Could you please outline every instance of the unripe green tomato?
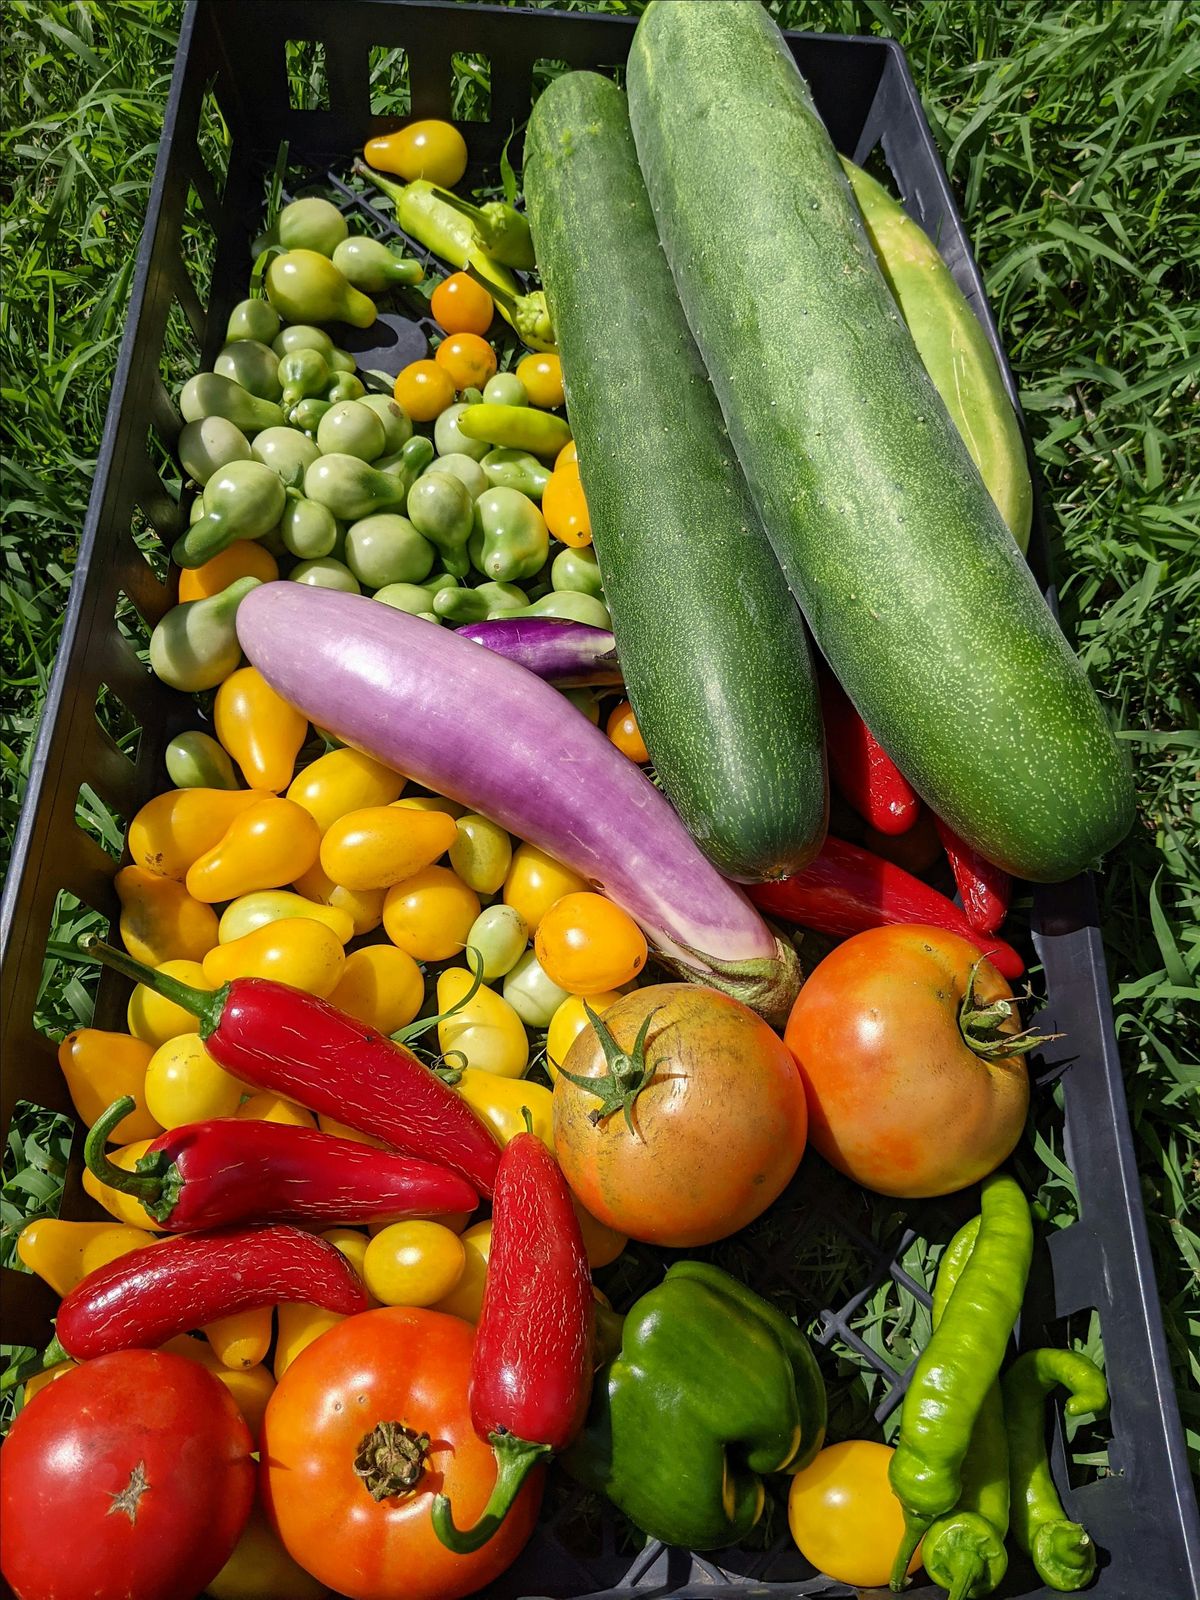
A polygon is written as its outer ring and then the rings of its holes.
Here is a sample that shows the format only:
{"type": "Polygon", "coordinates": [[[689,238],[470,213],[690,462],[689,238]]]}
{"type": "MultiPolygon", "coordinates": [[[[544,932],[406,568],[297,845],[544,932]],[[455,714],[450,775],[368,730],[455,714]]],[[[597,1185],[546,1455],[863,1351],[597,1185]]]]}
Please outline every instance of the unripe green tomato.
{"type": "Polygon", "coordinates": [[[469,813],[457,819],[457,836],[449,851],[450,863],[459,878],[478,894],[491,895],[499,892],[509,871],[512,855],[511,839],[506,830],[484,816],[469,813]]]}
{"type": "Polygon", "coordinates": [[[279,532],[284,549],[304,561],[312,561],[333,555],[338,539],[338,524],[328,508],[304,497],[289,497],[279,524],[279,532]]]}
{"type": "Polygon", "coordinates": [[[334,373],[334,378],[324,392],[324,397],[333,404],[351,400],[358,400],[365,395],[365,386],[355,373],[342,370],[334,373]]]}
{"type": "Polygon", "coordinates": [[[437,458],[426,470],[430,472],[437,471],[456,477],[465,485],[473,502],[491,486],[487,475],[476,459],[460,453],[454,452],[437,458]]]}
{"type": "Polygon", "coordinates": [[[564,547],[555,557],[551,566],[551,583],[555,592],[576,592],[603,600],[602,582],[597,558],[592,547],[564,547]]]}
{"type": "Polygon", "coordinates": [[[487,382],[482,392],[482,403],[524,406],[528,404],[527,392],[520,378],[513,372],[497,372],[487,382]]]}
{"type": "Polygon", "coordinates": [[[297,429],[290,427],[274,427],[265,430],[257,435],[250,447],[252,456],[275,471],[286,486],[299,486],[307,469],[321,454],[316,444],[297,429]]]}
{"type": "Polygon", "coordinates": [[[419,532],[442,549],[454,549],[464,546],[471,532],[473,502],[465,485],[456,477],[433,470],[418,478],[409,491],[406,508],[410,519],[419,532]]]}
{"type": "Polygon", "coordinates": [[[347,237],[349,231],[346,219],[332,202],[320,197],[303,197],[290,203],[280,211],[276,224],[276,230],[280,244],[287,250],[300,249],[312,250],[330,257],[337,245],[347,237]]]}
{"type": "Polygon", "coordinates": [[[321,418],[317,428],[316,444],[322,453],[341,453],[351,455],[370,463],[384,453],[386,438],[383,422],[371,408],[362,405],[356,400],[347,400],[335,404],[321,418]]]}
{"type": "Polygon", "coordinates": [[[372,597],[391,607],[436,623],[441,622],[432,609],[433,596],[429,588],[409,583],[394,583],[378,589],[372,597]]]}
{"type": "Polygon", "coordinates": [[[458,420],[466,409],[468,402],[464,401],[450,406],[439,415],[434,424],[434,441],[438,455],[465,454],[479,461],[491,449],[491,445],[483,441],[469,438],[458,426],[458,420]]]}
{"type": "Polygon", "coordinates": [[[290,581],[357,594],[362,592],[352,572],[342,563],[331,557],[325,557],[301,562],[288,574],[290,581]]]}
{"type": "Polygon", "coordinates": [[[590,689],[583,687],[559,691],[594,725],[598,726],[600,718],[600,705],[596,694],[590,689]]]}
{"type": "Polygon", "coordinates": [[[548,1027],[554,1013],[569,995],[549,978],[538,961],[534,951],[530,950],[518,961],[505,978],[503,996],[528,1026],[539,1030],[548,1027]]]}
{"type": "Polygon", "coordinates": [[[357,521],[347,530],[345,542],[345,560],[349,568],[366,588],[373,590],[400,583],[420,584],[432,570],[435,554],[432,545],[421,535],[407,518],[396,513],[380,513],[357,521]]]}
{"type": "MultiPolygon", "coordinates": [[[[529,937],[527,924],[516,908],[503,904],[497,904],[484,909],[471,927],[466,940],[466,950],[477,949],[483,961],[482,981],[490,983],[508,973],[524,953],[529,937]]],[[[474,971],[474,966],[467,957],[468,964],[474,971]]]]}
{"type": "Polygon", "coordinates": [[[313,325],[300,323],[284,327],[272,342],[272,349],[280,359],[286,354],[303,349],[313,349],[322,354],[328,364],[334,348],[331,337],[322,329],[313,325]]]}
{"type": "Polygon", "coordinates": [[[251,459],[252,446],[238,427],[224,417],[214,416],[186,424],[180,432],[177,449],[181,465],[189,477],[202,486],[221,468],[235,461],[251,459]]]}
{"type": "Polygon", "coordinates": [[[385,453],[390,455],[400,450],[413,435],[413,424],[404,408],[389,395],[367,392],[360,397],[358,403],[372,409],[383,424],[385,435],[385,453]]]}
{"type": "Polygon", "coordinates": [[[238,303],[230,314],[226,332],[226,344],[247,338],[269,345],[279,334],[280,321],[277,313],[267,300],[258,298],[248,298],[238,303]]]}
{"type": "Polygon", "coordinates": [[[282,387],[278,374],[279,361],[269,346],[256,340],[246,339],[227,343],[214,362],[213,371],[239,384],[249,392],[262,399],[274,402],[280,399],[282,387]]]}
{"type": "Polygon", "coordinates": [[[165,760],[168,776],[176,788],[200,787],[231,790],[240,787],[231,758],[217,740],[200,730],[189,730],[174,737],[167,746],[165,760]]]}

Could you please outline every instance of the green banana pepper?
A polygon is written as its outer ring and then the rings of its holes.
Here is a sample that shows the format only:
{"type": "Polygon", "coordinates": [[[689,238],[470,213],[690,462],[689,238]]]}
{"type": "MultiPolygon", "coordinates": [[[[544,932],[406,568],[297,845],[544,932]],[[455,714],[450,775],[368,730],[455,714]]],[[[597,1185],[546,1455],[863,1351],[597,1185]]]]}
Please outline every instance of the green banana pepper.
{"type": "Polygon", "coordinates": [[[535,500],[540,501],[552,470],[527,451],[498,447],[488,451],[482,458],[480,465],[488,480],[493,486],[513,488],[535,500]]]}
{"type": "Polygon", "coordinates": [[[516,270],[531,271],[537,268],[529,222],[525,215],[506,202],[493,200],[479,207],[462,199],[452,191],[433,185],[434,192],[441,201],[456,211],[471,224],[483,248],[494,261],[516,270]]]}
{"type": "Polygon", "coordinates": [[[766,1498],[762,1478],[771,1472],[800,1472],[823,1446],[827,1403],[817,1363],[803,1334],[782,1312],[716,1267],[692,1260],[674,1263],[661,1284],[639,1299],[626,1318],[619,1355],[597,1374],[590,1415],[582,1435],[564,1459],[569,1471],[589,1488],[602,1492],[651,1537],[695,1550],[721,1549],[745,1537],[759,1520],[766,1498]]]}
{"type": "Polygon", "coordinates": [[[533,577],[546,562],[550,550],[547,524],[533,501],[516,489],[499,487],[489,489],[478,497],[474,507],[474,527],[469,544],[470,558],[475,568],[491,580],[510,583],[533,577]]]}
{"type": "Polygon", "coordinates": [[[457,431],[471,440],[483,441],[489,446],[501,446],[543,457],[553,458],[571,441],[572,435],[566,421],[555,414],[532,407],[485,403],[466,405],[456,416],[457,431]]]}

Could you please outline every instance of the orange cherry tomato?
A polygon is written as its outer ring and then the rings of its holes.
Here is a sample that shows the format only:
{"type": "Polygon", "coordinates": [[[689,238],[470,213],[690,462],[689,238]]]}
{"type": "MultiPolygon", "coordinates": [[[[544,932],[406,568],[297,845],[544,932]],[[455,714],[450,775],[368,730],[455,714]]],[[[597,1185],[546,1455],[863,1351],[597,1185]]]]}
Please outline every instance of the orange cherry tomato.
{"type": "MultiPolygon", "coordinates": [[[[893,1559],[904,1532],[903,1512],[889,1485],[888,1470],[894,1450],[884,1444],[858,1439],[829,1446],[792,1479],[788,1499],[788,1518],[791,1534],[802,1554],[820,1571],[854,1588],[881,1588],[887,1584],[893,1559]]],[[[919,1549],[907,1569],[911,1576],[921,1565],[919,1549]]]]}
{"type": "Polygon", "coordinates": [[[603,895],[589,892],[564,895],[544,915],[535,934],[535,954],[546,975],[567,993],[586,994],[612,990],[633,980],[646,964],[648,951],[645,936],[627,913],[603,895]]]}
{"type": "Polygon", "coordinates": [[[565,403],[561,358],[554,352],[531,352],[522,358],[516,368],[516,374],[524,386],[531,406],[550,409],[560,407],[565,403]]]}
{"type": "Polygon", "coordinates": [[[491,297],[486,290],[466,273],[457,272],[442,280],[433,291],[430,302],[432,315],[440,327],[449,334],[464,333],[485,334],[493,321],[495,309],[491,297]]]}
{"type": "Polygon", "coordinates": [[[545,486],[542,499],[542,512],[551,535],[570,547],[590,546],[593,538],[589,512],[577,462],[567,462],[560,468],[556,466],[545,486]]]}
{"type": "Polygon", "coordinates": [[[629,701],[622,701],[611,713],[607,722],[606,729],[609,739],[619,750],[635,763],[646,764],[650,758],[635,715],[629,701]]]}
{"type": "Polygon", "coordinates": [[[268,1405],[261,1440],[261,1492],[268,1513],[288,1553],[323,1584],[354,1600],[453,1600],[485,1588],[510,1565],[533,1531],[542,1493],[544,1469],[534,1468],[500,1527],[478,1551],[462,1557],[443,1548],[432,1529],[431,1508],[434,1493],[449,1494],[459,1526],[473,1526],[495,1485],[496,1465],[492,1447],[475,1434],[467,1398],[475,1329],[459,1318],[423,1308],[386,1307],[339,1321],[306,1349],[285,1371],[268,1405]],[[400,1422],[413,1446],[408,1492],[389,1492],[389,1483],[359,1476],[355,1469],[376,1430],[400,1422]]]}
{"type": "Polygon", "coordinates": [[[491,346],[484,338],[472,333],[457,333],[449,337],[439,345],[435,353],[435,360],[449,375],[457,391],[472,387],[482,388],[497,369],[497,358],[491,346]]]}
{"type": "Polygon", "coordinates": [[[633,1238],[672,1248],[689,1248],[727,1237],[760,1215],[790,1182],[805,1148],[807,1118],[803,1085],[786,1048],[770,1027],[739,1001],[711,989],[679,983],[637,988],[605,1011],[604,1022],[622,1052],[633,1052],[641,1027],[651,1018],[644,1046],[645,1073],[608,1114],[593,1118],[616,1085],[595,1027],[581,1030],[568,1052],[554,1088],[554,1150],[575,1197],[598,1221],[633,1238]],[[594,1091],[573,1080],[596,1079],[594,1091]],[[628,1103],[631,1122],[621,1111],[628,1103]]]}
{"type": "Polygon", "coordinates": [[[275,558],[256,540],[239,540],[197,568],[183,569],[179,577],[179,603],[210,597],[221,592],[231,583],[243,577],[253,576],[267,583],[278,578],[279,570],[275,558]]]}
{"type": "Polygon", "coordinates": [[[429,422],[434,420],[453,403],[455,391],[454,382],[445,369],[434,360],[424,359],[410,363],[395,377],[394,398],[415,422],[429,422]]]}

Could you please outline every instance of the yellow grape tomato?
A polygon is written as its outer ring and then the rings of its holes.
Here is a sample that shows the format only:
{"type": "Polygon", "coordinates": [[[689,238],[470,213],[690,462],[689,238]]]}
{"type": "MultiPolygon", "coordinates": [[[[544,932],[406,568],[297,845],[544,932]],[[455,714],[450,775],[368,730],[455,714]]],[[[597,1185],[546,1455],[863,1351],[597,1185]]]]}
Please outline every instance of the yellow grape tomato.
{"type": "Polygon", "coordinates": [[[410,1220],[389,1225],[371,1239],[364,1256],[363,1272],[366,1289],[385,1305],[431,1306],[453,1291],[463,1275],[466,1253],[460,1237],[442,1224],[428,1221],[410,1220]]]}
{"type": "Polygon", "coordinates": [[[218,946],[205,957],[204,968],[207,978],[217,986],[236,978],[252,977],[272,979],[325,999],[330,995],[342,976],[346,958],[342,942],[326,924],[306,916],[274,921],[229,943],[218,946]]]}
{"type": "Polygon", "coordinates": [[[305,809],[314,817],[322,834],[342,815],[367,807],[389,805],[401,796],[406,780],[398,773],[358,751],[343,748],[331,751],[314,761],[295,777],[287,791],[287,798],[305,809]]]}
{"type": "Polygon", "coordinates": [[[184,1034],[160,1046],[151,1059],[146,1073],[146,1102],[151,1114],[164,1129],[177,1128],[193,1122],[233,1115],[238,1109],[244,1090],[242,1082],[229,1074],[212,1058],[198,1034],[184,1034]]]}
{"type": "Polygon", "coordinates": [[[434,962],[447,960],[462,951],[471,928],[481,909],[478,898],[450,869],[434,865],[426,867],[387,890],[383,911],[383,925],[390,940],[416,960],[434,962]]]}
{"type": "Polygon", "coordinates": [[[585,880],[536,846],[521,841],[514,850],[510,867],[504,882],[503,900],[521,913],[531,934],[535,934],[542,917],[553,904],[567,894],[586,890],[590,887],[585,880]]]}
{"type": "MultiPolygon", "coordinates": [[[[156,1048],[170,1039],[189,1032],[199,1033],[200,1020],[192,1013],[141,983],[134,988],[127,1007],[127,1022],[131,1034],[156,1048]]],[[[206,979],[201,962],[186,960],[174,960],[163,963],[157,970],[193,988],[211,992],[216,987],[206,979]]]]}
{"type": "Polygon", "coordinates": [[[424,977],[415,960],[403,950],[391,944],[376,944],[363,947],[349,955],[337,986],[329,997],[331,1005],[389,1036],[413,1020],[420,1010],[424,996],[424,977]]]}

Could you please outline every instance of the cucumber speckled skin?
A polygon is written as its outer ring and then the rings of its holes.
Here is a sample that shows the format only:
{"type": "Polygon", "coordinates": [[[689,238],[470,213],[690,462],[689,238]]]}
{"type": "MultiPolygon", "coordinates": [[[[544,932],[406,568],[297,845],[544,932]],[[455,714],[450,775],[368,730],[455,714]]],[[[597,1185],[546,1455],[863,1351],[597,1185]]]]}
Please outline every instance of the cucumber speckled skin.
{"type": "Polygon", "coordinates": [[[922,362],[943,401],[1006,525],[1024,554],[1028,548],[1032,515],[1032,486],[1020,428],[1003,383],[1001,372],[984,330],[931,239],[882,185],[844,157],[842,161],[882,273],[908,328],[922,362]]]}
{"type": "Polygon", "coordinates": [[[1132,824],[1133,792],[1128,765],[1079,663],[1067,645],[922,364],[875,261],[845,177],[779,30],[761,6],[732,0],[653,0],[638,26],[628,69],[629,105],[639,159],[668,262],[771,543],[826,657],[874,734],[938,815],[989,860],[1026,879],[1053,881],[1072,876],[1117,842],[1132,824]]]}
{"type": "Polygon", "coordinates": [[[787,876],[811,860],[825,833],[827,793],[819,703],[804,622],[762,530],[703,366],[678,303],[638,170],[624,94],[609,80],[588,72],[556,79],[535,105],[526,140],[524,184],[536,249],[558,336],[568,402],[605,590],[628,690],[659,780],[698,844],[724,874],[746,882],[787,876]]]}

